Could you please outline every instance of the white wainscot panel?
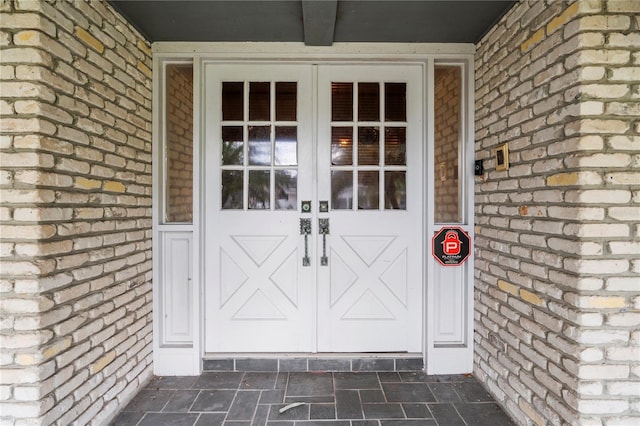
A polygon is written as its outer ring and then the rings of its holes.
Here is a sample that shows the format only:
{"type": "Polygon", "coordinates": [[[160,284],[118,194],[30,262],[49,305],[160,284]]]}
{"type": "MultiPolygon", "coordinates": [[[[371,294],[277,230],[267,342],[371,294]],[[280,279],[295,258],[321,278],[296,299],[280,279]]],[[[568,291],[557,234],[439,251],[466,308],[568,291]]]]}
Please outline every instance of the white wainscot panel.
{"type": "Polygon", "coordinates": [[[162,339],[161,346],[191,345],[193,341],[193,334],[192,273],[192,234],[188,232],[163,232],[162,237],[162,247],[161,268],[162,272],[161,283],[161,311],[160,315],[162,339]]]}
{"type": "Polygon", "coordinates": [[[435,263],[434,279],[435,286],[434,293],[435,299],[434,304],[435,312],[434,343],[436,346],[441,345],[462,345],[466,344],[465,320],[466,316],[466,299],[467,295],[465,291],[466,277],[466,265],[454,266],[443,266],[435,263]]]}

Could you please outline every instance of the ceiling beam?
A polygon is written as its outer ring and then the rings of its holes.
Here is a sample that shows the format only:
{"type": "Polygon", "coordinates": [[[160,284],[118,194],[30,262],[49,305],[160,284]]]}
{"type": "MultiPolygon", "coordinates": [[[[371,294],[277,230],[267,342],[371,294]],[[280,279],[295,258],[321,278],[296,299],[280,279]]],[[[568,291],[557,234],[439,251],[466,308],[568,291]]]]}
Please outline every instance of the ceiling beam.
{"type": "Polygon", "coordinates": [[[302,0],[304,35],[304,39],[305,45],[312,46],[332,46],[336,21],[337,4],[337,0],[302,0]]]}

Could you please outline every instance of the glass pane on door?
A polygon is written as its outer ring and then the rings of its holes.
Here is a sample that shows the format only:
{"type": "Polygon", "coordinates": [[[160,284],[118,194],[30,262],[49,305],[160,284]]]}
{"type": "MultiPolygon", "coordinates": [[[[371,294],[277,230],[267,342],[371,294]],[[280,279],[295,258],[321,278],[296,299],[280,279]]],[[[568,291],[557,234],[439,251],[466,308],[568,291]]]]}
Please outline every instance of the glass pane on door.
{"type": "Polygon", "coordinates": [[[275,206],[276,210],[297,210],[297,170],[291,169],[285,170],[275,170],[275,192],[276,190],[275,198],[276,202],[275,206]]]}
{"type": "Polygon", "coordinates": [[[237,170],[222,170],[222,195],[221,204],[223,209],[243,209],[243,171],[237,170]]]}
{"type": "Polygon", "coordinates": [[[385,174],[385,209],[395,209],[406,210],[406,171],[387,171],[385,174]]]}
{"type": "Polygon", "coordinates": [[[331,163],[334,165],[351,165],[353,162],[353,129],[350,127],[332,127],[331,154],[331,163]]]}
{"type": "Polygon", "coordinates": [[[358,121],[379,121],[380,113],[380,87],[378,83],[358,83],[358,121]]]}
{"type": "Polygon", "coordinates": [[[243,120],[244,106],[244,82],[224,82],[222,85],[222,119],[226,121],[243,120]]]}
{"type": "Polygon", "coordinates": [[[385,83],[385,121],[397,121],[404,122],[407,120],[406,111],[406,83],[385,83]]]}
{"type": "Polygon", "coordinates": [[[389,127],[385,129],[385,165],[397,165],[402,166],[406,165],[406,127],[389,127]]]}
{"type": "Polygon", "coordinates": [[[270,209],[270,172],[267,170],[249,170],[249,187],[248,196],[249,209],[259,209],[266,210],[270,209]]]}
{"type": "Polygon", "coordinates": [[[297,84],[294,82],[276,82],[276,121],[296,121],[297,117],[297,84]]]}
{"type": "Polygon", "coordinates": [[[379,127],[358,127],[358,165],[378,165],[379,163],[379,127]]]}
{"type": "Polygon", "coordinates": [[[262,121],[270,120],[270,82],[250,82],[249,99],[249,120],[262,121]]]}
{"type": "Polygon", "coordinates": [[[244,149],[243,126],[222,126],[222,165],[242,165],[244,158],[244,149]]]}
{"type": "Polygon", "coordinates": [[[275,128],[275,165],[297,165],[297,128],[294,126],[279,126],[275,128]]]}
{"type": "Polygon", "coordinates": [[[353,209],[353,171],[331,171],[331,192],[332,196],[331,201],[331,205],[333,209],[353,209]]]}
{"type": "Polygon", "coordinates": [[[271,165],[271,143],[270,126],[249,126],[249,165],[271,165]]]}
{"type": "Polygon", "coordinates": [[[379,184],[378,171],[360,171],[358,174],[358,209],[365,210],[379,209],[379,184]]]}
{"type": "Polygon", "coordinates": [[[332,86],[332,121],[353,121],[353,83],[333,83],[332,86]]]}

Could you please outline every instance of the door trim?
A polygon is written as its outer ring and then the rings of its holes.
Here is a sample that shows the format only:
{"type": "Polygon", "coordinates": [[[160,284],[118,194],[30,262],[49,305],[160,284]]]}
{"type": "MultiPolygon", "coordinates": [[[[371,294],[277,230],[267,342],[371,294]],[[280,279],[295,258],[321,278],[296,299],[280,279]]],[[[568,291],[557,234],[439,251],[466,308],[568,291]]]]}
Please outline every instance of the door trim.
{"type": "Polygon", "coordinates": [[[330,61],[335,60],[360,61],[369,59],[378,60],[391,60],[395,61],[423,59],[427,57],[440,58],[456,58],[473,56],[476,50],[475,45],[470,43],[335,43],[331,46],[307,46],[302,43],[292,42],[156,42],[151,45],[154,58],[162,56],[170,57],[174,59],[184,57],[200,57],[210,59],[235,60],[274,60],[279,62],[291,60],[316,61],[330,61]]]}
{"type": "MultiPolygon", "coordinates": [[[[425,65],[424,86],[425,112],[424,133],[427,146],[423,153],[427,171],[433,169],[433,71],[435,62],[462,64],[464,73],[463,110],[467,115],[463,123],[466,140],[463,146],[465,181],[464,195],[467,201],[463,206],[466,218],[462,226],[473,236],[473,156],[474,152],[473,125],[473,70],[475,47],[471,44],[337,43],[330,47],[305,46],[301,43],[202,43],[160,42],[152,45],[154,59],[153,76],[153,256],[154,326],[154,373],[159,374],[177,374],[198,375],[202,370],[204,328],[203,265],[201,233],[204,225],[202,221],[202,157],[200,151],[203,126],[201,103],[203,77],[201,71],[205,62],[264,62],[339,63],[343,64],[376,62],[389,64],[418,63],[425,65]],[[163,96],[164,75],[163,64],[170,61],[192,62],[194,66],[194,195],[194,222],[187,225],[169,225],[161,223],[160,201],[162,192],[163,96]],[[193,275],[191,316],[194,326],[194,340],[189,344],[178,346],[163,346],[157,331],[162,325],[162,310],[156,295],[161,294],[162,281],[157,272],[163,260],[159,255],[161,234],[170,231],[193,232],[193,275]]],[[[472,372],[473,362],[473,257],[465,265],[466,314],[464,319],[466,340],[464,345],[434,346],[429,317],[434,312],[429,303],[433,300],[433,291],[427,283],[433,280],[433,260],[428,236],[436,229],[433,219],[423,213],[423,228],[426,232],[423,241],[425,263],[423,269],[424,304],[423,317],[423,355],[427,372],[431,374],[462,373],[472,372]]],[[[426,195],[424,199],[425,213],[433,206],[434,173],[425,173],[423,179],[426,195]]]]}

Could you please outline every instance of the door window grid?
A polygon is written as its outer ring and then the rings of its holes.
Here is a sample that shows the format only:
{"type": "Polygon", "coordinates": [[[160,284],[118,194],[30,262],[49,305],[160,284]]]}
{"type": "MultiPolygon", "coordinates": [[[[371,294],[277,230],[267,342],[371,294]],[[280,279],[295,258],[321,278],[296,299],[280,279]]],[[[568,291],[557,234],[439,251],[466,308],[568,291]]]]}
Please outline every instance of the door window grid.
{"type": "Polygon", "coordinates": [[[297,82],[222,82],[221,159],[221,208],[239,210],[295,210],[297,206],[297,82]]]}
{"type": "Polygon", "coordinates": [[[406,83],[372,82],[332,82],[331,139],[331,209],[338,210],[406,210],[406,83]]]}

